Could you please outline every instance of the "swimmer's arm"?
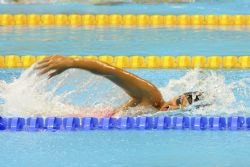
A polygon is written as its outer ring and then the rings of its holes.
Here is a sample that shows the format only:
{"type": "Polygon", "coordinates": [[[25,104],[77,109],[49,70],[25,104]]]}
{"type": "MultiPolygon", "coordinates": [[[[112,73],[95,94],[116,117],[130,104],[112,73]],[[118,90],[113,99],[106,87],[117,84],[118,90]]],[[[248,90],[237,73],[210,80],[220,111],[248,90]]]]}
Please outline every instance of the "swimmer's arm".
{"type": "Polygon", "coordinates": [[[153,106],[158,106],[159,104],[160,106],[163,101],[161,94],[157,88],[154,85],[147,81],[131,73],[124,70],[105,63],[96,60],[84,59],[75,59],[74,62],[73,68],[78,68],[87,70],[95,74],[103,76],[111,81],[125,90],[127,94],[131,96],[138,103],[142,102],[140,101],[145,101],[153,103],[153,106]]]}
{"type": "Polygon", "coordinates": [[[120,112],[120,111],[124,110],[128,110],[130,106],[131,107],[136,107],[134,106],[138,105],[138,101],[137,100],[132,98],[132,99],[129,100],[118,108],[114,110],[113,116],[114,116],[120,112]]]}
{"type": "Polygon", "coordinates": [[[97,60],[93,60],[85,58],[73,58],[61,56],[51,56],[39,62],[36,69],[41,69],[40,74],[48,73],[49,71],[54,70],[54,72],[50,73],[49,76],[50,78],[61,73],[62,72],[70,68],[77,68],[86,70],[95,74],[103,76],[122,88],[134,99],[136,99],[138,103],[143,102],[151,103],[154,107],[159,108],[164,102],[161,94],[157,88],[153,84],[131,73],[124,70],[102,62],[97,60]]]}

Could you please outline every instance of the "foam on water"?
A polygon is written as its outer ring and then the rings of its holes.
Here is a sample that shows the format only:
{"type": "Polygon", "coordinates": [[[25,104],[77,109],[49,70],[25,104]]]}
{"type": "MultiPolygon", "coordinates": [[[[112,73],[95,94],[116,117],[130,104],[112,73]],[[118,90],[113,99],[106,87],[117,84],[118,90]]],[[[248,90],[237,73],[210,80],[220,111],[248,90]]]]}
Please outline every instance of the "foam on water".
{"type": "Polygon", "coordinates": [[[47,76],[41,76],[37,75],[37,71],[33,71],[33,67],[24,71],[19,78],[10,83],[3,81],[0,82],[0,99],[3,99],[4,103],[0,107],[2,116],[23,116],[25,117],[32,116],[92,116],[101,117],[112,111],[113,109],[110,103],[119,100],[124,94],[121,90],[121,94],[115,98],[111,98],[111,94],[115,91],[117,92],[118,87],[114,85],[105,90],[100,93],[94,93],[98,90],[94,87],[99,84],[105,87],[107,86],[101,83],[104,79],[86,72],[77,70],[69,70],[61,75],[49,80],[48,81],[47,76]],[[72,98],[79,101],[84,100],[78,103],[84,103],[84,107],[71,104],[72,98]],[[109,103],[101,100],[100,96],[103,96],[110,99],[109,103]],[[77,97],[77,95],[83,95],[82,99],[77,97]],[[89,87],[92,92],[88,91],[89,87]],[[103,93],[106,95],[101,95],[103,93]]]}
{"type": "Polygon", "coordinates": [[[233,83],[229,84],[230,85],[225,84],[225,79],[223,75],[219,75],[216,71],[208,71],[196,69],[189,72],[184,76],[178,80],[171,80],[165,88],[161,88],[162,95],[163,93],[165,99],[169,99],[169,98],[177,96],[186,92],[192,92],[197,91],[204,92],[204,99],[198,102],[193,105],[186,108],[187,112],[184,114],[199,115],[220,115],[237,114],[239,111],[239,107],[242,107],[242,103],[240,106],[237,102],[233,92],[233,88],[231,84],[238,85],[236,84],[244,81],[237,81],[233,83]]]}
{"type": "MultiPolygon", "coordinates": [[[[129,99],[124,91],[106,79],[92,74],[86,71],[73,69],[67,71],[60,75],[48,80],[46,76],[38,76],[36,71],[31,67],[23,72],[19,78],[10,83],[3,81],[0,82],[0,97],[4,102],[0,106],[0,110],[1,116],[21,116],[25,117],[34,116],[88,116],[103,117],[110,113],[117,107],[129,99]]],[[[247,108],[244,101],[237,101],[233,92],[235,90],[246,96],[249,96],[250,89],[248,85],[250,78],[246,78],[241,80],[232,82],[229,84],[225,84],[225,77],[215,71],[211,71],[196,69],[187,72],[184,76],[179,79],[170,79],[169,83],[164,87],[160,88],[165,100],[168,100],[186,92],[195,91],[200,91],[204,92],[205,99],[188,107],[184,110],[173,111],[169,112],[159,112],[155,115],[169,114],[168,115],[182,114],[193,115],[215,115],[248,114],[249,108],[247,108]],[[196,107],[199,105],[205,105],[205,107],[196,107]]],[[[119,116],[130,115],[134,116],[139,115],[155,113],[155,109],[139,106],[122,112],[119,116]]]]}

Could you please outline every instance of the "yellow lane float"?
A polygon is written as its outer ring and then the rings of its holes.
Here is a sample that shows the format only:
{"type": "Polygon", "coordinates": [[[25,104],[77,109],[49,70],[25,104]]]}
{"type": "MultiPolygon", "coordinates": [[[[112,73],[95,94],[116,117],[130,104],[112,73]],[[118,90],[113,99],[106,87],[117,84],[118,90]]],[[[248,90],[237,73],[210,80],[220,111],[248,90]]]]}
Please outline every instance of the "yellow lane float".
{"type": "Polygon", "coordinates": [[[10,14],[0,14],[0,25],[3,26],[28,25],[33,26],[45,26],[52,25],[63,26],[67,25],[72,26],[87,26],[91,25],[98,26],[165,26],[174,25],[176,26],[181,25],[179,26],[194,25],[192,26],[202,25],[233,26],[250,26],[250,15],[153,15],[141,14],[137,15],[131,14],[122,15],[118,14],[99,14],[95,15],[91,14],[83,14],[85,15],[77,14],[72,14],[68,15],[62,14],[58,14],[54,15],[50,14],[44,14],[40,15],[36,14],[18,14],[14,15],[10,14]]]}
{"type": "MultiPolygon", "coordinates": [[[[80,58],[84,57],[93,60],[99,60],[106,63],[111,64],[117,67],[122,68],[169,68],[169,69],[173,68],[177,69],[194,68],[199,68],[220,69],[220,68],[227,69],[246,69],[250,68],[250,56],[189,56],[185,55],[177,56],[141,56],[137,55],[133,56],[114,56],[104,55],[100,56],[90,55],[83,56],[77,55],[72,55],[68,57],[76,58],[80,58]]],[[[27,68],[36,62],[40,61],[49,55],[41,55],[37,56],[25,55],[21,56],[13,55],[7,55],[5,56],[0,56],[0,68],[27,68]]]]}

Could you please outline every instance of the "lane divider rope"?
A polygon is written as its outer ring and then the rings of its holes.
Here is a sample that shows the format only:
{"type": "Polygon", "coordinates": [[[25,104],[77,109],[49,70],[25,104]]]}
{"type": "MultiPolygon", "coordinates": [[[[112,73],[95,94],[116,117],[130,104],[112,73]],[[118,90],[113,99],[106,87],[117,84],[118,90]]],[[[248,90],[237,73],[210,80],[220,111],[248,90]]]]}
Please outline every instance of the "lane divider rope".
{"type": "Polygon", "coordinates": [[[58,117],[49,117],[45,118],[39,117],[34,117],[24,118],[18,117],[6,118],[0,117],[0,131],[53,131],[62,130],[66,131],[85,130],[145,130],[151,130],[156,129],[160,130],[175,129],[208,130],[250,130],[250,117],[234,116],[227,117],[217,116],[214,117],[198,116],[189,117],[185,116],[177,116],[173,117],[163,116],[152,117],[148,116],[143,116],[141,117],[123,117],[117,118],[107,117],[99,119],[92,117],[85,117],[81,118],[75,117],[68,117],[64,118],[58,117]]]}
{"type": "MultiPolygon", "coordinates": [[[[184,56],[186,55],[180,56],[109,56],[105,55],[101,56],[81,56],[73,55],[69,57],[79,58],[83,57],[91,59],[97,59],[106,63],[111,64],[117,67],[122,68],[165,68],[169,69],[173,68],[174,69],[193,68],[197,67],[202,68],[219,69],[223,68],[224,69],[246,69],[250,68],[250,56],[207,56],[209,57],[203,56],[184,56]]],[[[29,67],[37,61],[41,60],[46,57],[45,55],[37,56],[33,56],[27,55],[23,56],[11,55],[4,56],[0,56],[0,68],[25,68],[29,67]]]]}
{"type": "Polygon", "coordinates": [[[49,14],[38,15],[36,14],[18,14],[14,15],[10,14],[0,14],[0,25],[5,26],[16,25],[23,26],[21,25],[38,26],[47,26],[52,25],[65,26],[67,25],[78,26],[82,25],[87,26],[153,26],[176,25],[199,25],[210,25],[231,26],[235,26],[250,25],[250,15],[151,15],[141,14],[137,15],[129,14],[124,15],[116,14],[107,15],[103,14],[91,15],[93,14],[83,14],[85,15],[75,14],[68,15],[62,14],[55,14],[57,15],[49,14]]]}

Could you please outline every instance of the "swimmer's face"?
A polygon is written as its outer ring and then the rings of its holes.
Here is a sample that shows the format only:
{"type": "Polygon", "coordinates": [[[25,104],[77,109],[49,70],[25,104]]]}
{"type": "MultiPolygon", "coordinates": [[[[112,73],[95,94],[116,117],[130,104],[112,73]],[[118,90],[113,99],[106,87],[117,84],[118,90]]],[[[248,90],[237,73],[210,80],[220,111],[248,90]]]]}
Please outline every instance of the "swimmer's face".
{"type": "Polygon", "coordinates": [[[160,110],[163,111],[172,110],[177,108],[178,107],[182,108],[187,106],[188,104],[188,100],[186,96],[185,95],[181,95],[183,96],[180,96],[176,98],[174,98],[169,101],[164,103],[162,106],[160,110]]]}
{"type": "Polygon", "coordinates": [[[164,104],[163,105],[160,109],[160,111],[165,111],[169,110],[171,105],[169,104],[171,103],[167,102],[164,104]]]}
{"type": "Polygon", "coordinates": [[[177,106],[181,106],[182,108],[187,106],[189,104],[187,96],[183,95],[178,99],[180,100],[176,100],[177,105],[176,103],[177,106]]]}

